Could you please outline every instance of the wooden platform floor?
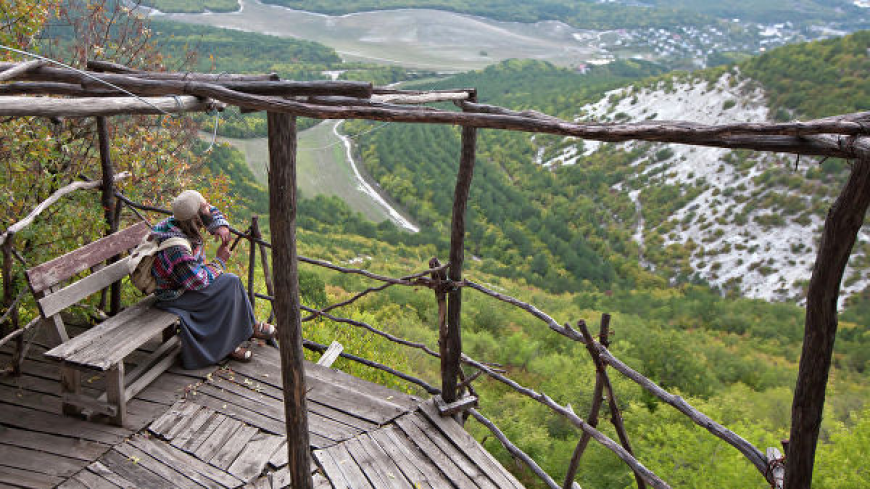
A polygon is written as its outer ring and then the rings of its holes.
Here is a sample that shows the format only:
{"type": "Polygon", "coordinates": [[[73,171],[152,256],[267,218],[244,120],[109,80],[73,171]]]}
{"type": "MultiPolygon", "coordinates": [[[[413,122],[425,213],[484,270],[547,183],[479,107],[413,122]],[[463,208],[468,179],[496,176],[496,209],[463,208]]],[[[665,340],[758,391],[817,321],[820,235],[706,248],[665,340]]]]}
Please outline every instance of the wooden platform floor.
{"type": "MultiPolygon", "coordinates": [[[[33,346],[21,378],[0,375],[0,487],[122,488],[216,488],[233,487],[276,488],[289,486],[279,358],[277,349],[257,346],[252,363],[232,362],[222,368],[186,371],[177,367],[169,370],[128,404],[129,422],[123,429],[98,421],[84,421],[61,415],[57,365],[41,357],[45,345],[33,346]]],[[[501,466],[455,421],[438,416],[433,403],[308,362],[306,368],[312,470],[316,487],[355,488],[518,488],[522,485],[501,466]]],[[[85,392],[103,387],[101,376],[88,377],[85,392]]],[[[0,366],[10,361],[9,349],[0,350],[0,366]]]]}

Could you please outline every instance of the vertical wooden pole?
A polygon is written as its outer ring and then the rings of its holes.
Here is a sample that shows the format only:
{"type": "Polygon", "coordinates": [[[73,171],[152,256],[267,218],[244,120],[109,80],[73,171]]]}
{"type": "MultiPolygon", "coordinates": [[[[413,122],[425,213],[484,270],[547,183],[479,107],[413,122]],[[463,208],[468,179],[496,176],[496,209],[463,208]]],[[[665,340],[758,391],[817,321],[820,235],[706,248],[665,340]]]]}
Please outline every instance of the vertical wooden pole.
{"type": "MultiPolygon", "coordinates": [[[[450,247],[448,277],[452,282],[461,281],[464,256],[465,217],[469,193],[475,163],[476,127],[463,127],[461,138],[461,157],[455,190],[452,214],[451,241],[450,247]]],[[[457,400],[456,390],[462,350],[461,333],[461,305],[462,297],[461,288],[456,288],[448,293],[448,312],[447,316],[448,330],[446,357],[442,357],[442,398],[448,403],[457,400]]],[[[469,100],[476,103],[476,93],[472,93],[469,100]]]]}
{"type": "Polygon", "coordinates": [[[861,228],[870,200],[870,157],[855,160],[848,180],[828,213],[809,285],[806,310],[804,339],[792,409],[792,421],[786,461],[785,489],[807,489],[811,487],[814,458],[824,406],[826,389],[838,323],[837,304],[842,278],[857,235],[861,228]]]}
{"type": "MultiPolygon", "coordinates": [[[[2,275],[3,297],[2,302],[4,309],[11,307],[15,300],[14,283],[12,279],[13,267],[13,263],[12,248],[15,235],[10,233],[2,246],[3,263],[2,264],[2,275]]],[[[19,319],[16,305],[16,310],[11,313],[9,317],[10,321],[10,328],[0,329],[0,333],[4,336],[18,328],[18,321],[19,319]]],[[[1,315],[6,311],[1,311],[1,315]]],[[[0,324],[0,328],[2,328],[2,324],[0,324]]]]}
{"type": "Polygon", "coordinates": [[[312,489],[313,483],[310,472],[311,459],[308,428],[302,342],[296,240],[296,201],[297,193],[296,170],[296,117],[286,114],[268,112],[267,117],[268,125],[270,222],[272,233],[272,257],[274,268],[273,282],[276,290],[274,308],[276,315],[281,362],[287,435],[288,467],[294,489],[312,489]]]}
{"type": "MultiPolygon", "coordinates": [[[[248,276],[248,289],[249,300],[253,309],[255,309],[255,300],[256,298],[254,288],[254,274],[256,263],[257,244],[252,239],[249,240],[250,246],[248,276]]],[[[254,236],[253,230],[258,226],[258,216],[253,214],[251,228],[250,226],[251,235],[254,236]]]]}
{"type": "MultiPolygon", "coordinates": [[[[101,204],[103,208],[106,225],[106,235],[116,232],[118,228],[118,224],[115,218],[114,191],[114,168],[111,160],[107,119],[104,115],[96,117],[102,173],[102,191],[101,204]]],[[[110,315],[116,315],[120,310],[120,282],[111,284],[110,301],[110,315]]],[[[106,261],[112,264],[118,260],[120,256],[115,256],[106,261]]]]}

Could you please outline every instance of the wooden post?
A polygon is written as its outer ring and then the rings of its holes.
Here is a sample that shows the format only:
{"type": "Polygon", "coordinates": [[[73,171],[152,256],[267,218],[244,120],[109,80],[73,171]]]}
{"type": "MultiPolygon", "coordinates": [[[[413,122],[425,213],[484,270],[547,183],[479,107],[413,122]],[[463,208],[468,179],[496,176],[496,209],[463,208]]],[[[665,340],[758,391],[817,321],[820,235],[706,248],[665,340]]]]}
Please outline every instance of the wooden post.
{"type": "Polygon", "coordinates": [[[842,278],[858,232],[861,228],[870,200],[870,158],[862,158],[854,161],[849,179],[828,213],[808,289],[805,323],[805,331],[797,381],[792,408],[792,421],[786,460],[785,489],[810,489],[815,453],[824,405],[826,388],[838,323],[837,304],[842,278]]]}
{"type": "MultiPolygon", "coordinates": [[[[12,279],[13,267],[13,263],[12,248],[15,235],[11,233],[1,247],[3,256],[2,271],[2,277],[3,295],[2,304],[4,308],[8,308],[12,306],[15,301],[13,287],[14,289],[14,283],[12,279]]],[[[0,332],[3,336],[14,331],[18,328],[18,312],[16,306],[9,316],[10,322],[10,328],[6,329],[2,329],[2,324],[0,324],[0,332]]]]}
{"type": "MultiPolygon", "coordinates": [[[[441,373],[442,379],[448,375],[447,368],[447,362],[444,361],[448,354],[448,350],[447,346],[448,340],[447,311],[447,294],[444,286],[447,281],[447,275],[445,270],[431,273],[431,278],[437,282],[438,286],[435,290],[435,294],[438,307],[438,342],[439,352],[441,359],[441,373]]],[[[430,269],[438,268],[442,263],[434,256],[429,262],[430,269]]]]}
{"type": "MultiPolygon", "coordinates": [[[[111,160],[107,118],[103,116],[96,116],[102,175],[102,185],[101,204],[103,208],[106,225],[106,236],[118,231],[118,224],[115,216],[114,193],[114,168],[111,160]]],[[[120,282],[111,284],[110,295],[110,315],[116,315],[120,310],[120,282]]],[[[106,260],[108,264],[116,262],[120,256],[114,256],[106,260]]]]}
{"type": "Polygon", "coordinates": [[[274,308],[276,313],[282,372],[286,426],[287,431],[288,469],[291,475],[292,485],[295,489],[313,489],[313,483],[310,472],[311,459],[308,427],[302,343],[296,238],[296,203],[297,193],[296,170],[296,117],[286,114],[268,112],[267,117],[268,125],[270,222],[272,233],[272,256],[274,268],[273,282],[276,290],[274,308]]]}
{"type": "MultiPolygon", "coordinates": [[[[448,277],[453,283],[462,280],[462,269],[464,258],[465,218],[468,197],[475,163],[476,127],[463,126],[461,136],[461,156],[456,185],[452,213],[451,242],[450,247],[448,277]]],[[[442,357],[442,397],[446,403],[457,401],[457,382],[462,350],[461,333],[461,305],[462,297],[461,288],[455,288],[448,293],[448,331],[446,356],[442,357]]],[[[470,94],[471,102],[476,102],[476,91],[470,94]]]]}
{"type": "MultiPolygon", "coordinates": [[[[256,262],[256,257],[257,245],[253,239],[249,239],[250,246],[248,276],[248,290],[249,300],[253,309],[255,309],[255,292],[253,287],[254,285],[254,273],[256,262]]],[[[252,223],[250,228],[251,236],[255,236],[253,231],[258,225],[258,215],[253,215],[251,219],[252,223]]]]}

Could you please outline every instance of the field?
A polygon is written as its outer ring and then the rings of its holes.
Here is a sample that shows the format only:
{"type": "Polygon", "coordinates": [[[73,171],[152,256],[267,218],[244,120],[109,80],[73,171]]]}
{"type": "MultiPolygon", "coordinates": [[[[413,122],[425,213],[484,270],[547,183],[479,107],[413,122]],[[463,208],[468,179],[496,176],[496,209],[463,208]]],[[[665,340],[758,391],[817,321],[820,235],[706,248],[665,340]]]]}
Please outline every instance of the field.
{"type": "Polygon", "coordinates": [[[583,32],[559,22],[541,22],[533,24],[501,22],[436,10],[396,10],[367,12],[336,16],[309,13],[245,0],[241,12],[198,14],[166,14],[160,16],[166,19],[317,41],[335,49],[345,60],[374,62],[435,71],[463,71],[482,68],[507,58],[529,58],[545,60],[564,66],[575,65],[595,57],[598,51],[588,39],[580,40],[583,32]]]}
{"type": "MultiPolygon", "coordinates": [[[[373,196],[371,186],[367,191],[362,189],[358,179],[348,159],[348,151],[345,143],[336,133],[340,121],[324,121],[323,123],[299,133],[298,168],[300,198],[310,198],[321,194],[338,196],[368,219],[375,222],[380,222],[389,219],[406,228],[413,226],[394,210],[392,212],[378,198],[373,196]]],[[[266,138],[243,139],[218,137],[218,141],[229,143],[243,152],[250,168],[260,182],[267,184],[268,151],[266,138]]],[[[212,135],[203,133],[203,139],[210,141],[212,135]]]]}

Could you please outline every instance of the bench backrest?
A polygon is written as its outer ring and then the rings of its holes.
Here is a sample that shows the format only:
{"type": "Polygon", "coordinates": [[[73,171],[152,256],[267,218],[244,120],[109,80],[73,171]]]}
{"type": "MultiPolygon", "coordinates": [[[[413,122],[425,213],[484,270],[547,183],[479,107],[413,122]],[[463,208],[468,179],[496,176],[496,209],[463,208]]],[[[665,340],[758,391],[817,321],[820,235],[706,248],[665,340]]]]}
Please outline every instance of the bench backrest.
{"type": "Polygon", "coordinates": [[[103,262],[109,258],[130,250],[139,244],[144,237],[151,231],[147,223],[142,222],[100,239],[62,256],[27,270],[26,275],[31,289],[36,297],[43,296],[37,302],[43,317],[47,318],[78,302],[88,296],[104,288],[128,275],[127,261],[126,257],[100,270],[57,291],[51,289],[74,276],[103,262]]]}

